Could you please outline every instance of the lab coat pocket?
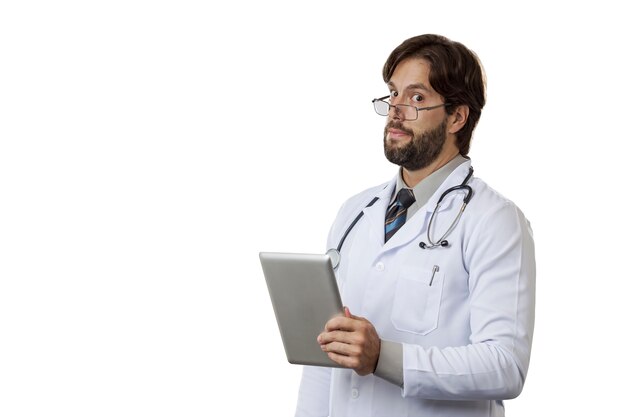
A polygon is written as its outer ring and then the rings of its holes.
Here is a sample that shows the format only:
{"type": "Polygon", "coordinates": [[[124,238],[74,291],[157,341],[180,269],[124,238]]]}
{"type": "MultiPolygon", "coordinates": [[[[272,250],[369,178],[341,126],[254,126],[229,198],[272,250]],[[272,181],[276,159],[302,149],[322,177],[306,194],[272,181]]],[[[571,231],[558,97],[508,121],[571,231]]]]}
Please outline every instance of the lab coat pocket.
{"type": "Polygon", "coordinates": [[[432,269],[414,268],[406,268],[401,271],[397,282],[391,316],[391,320],[394,326],[398,330],[425,336],[437,328],[444,280],[444,273],[437,266],[432,269]]]}

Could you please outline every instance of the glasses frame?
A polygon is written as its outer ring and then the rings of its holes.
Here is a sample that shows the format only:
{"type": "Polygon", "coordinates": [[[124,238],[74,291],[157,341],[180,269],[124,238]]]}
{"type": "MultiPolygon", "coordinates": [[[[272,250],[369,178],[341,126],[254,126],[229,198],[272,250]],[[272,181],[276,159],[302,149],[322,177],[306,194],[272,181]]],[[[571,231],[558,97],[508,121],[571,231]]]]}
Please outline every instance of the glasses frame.
{"type": "MultiPolygon", "coordinates": [[[[446,107],[450,105],[450,103],[444,103],[437,105],[425,107],[418,107],[405,104],[399,104],[393,105],[386,101],[384,101],[392,96],[388,95],[382,97],[373,99],[372,102],[375,108],[376,114],[383,116],[388,116],[392,108],[396,108],[397,112],[399,108],[406,107],[411,107],[416,109],[416,117],[412,119],[405,118],[404,120],[410,121],[417,120],[419,115],[419,111],[424,110],[430,110],[442,107],[446,107]],[[387,104],[389,109],[388,108],[387,114],[381,114],[376,111],[376,102],[383,102],[387,104]]],[[[403,116],[406,113],[402,112],[403,116]]]]}

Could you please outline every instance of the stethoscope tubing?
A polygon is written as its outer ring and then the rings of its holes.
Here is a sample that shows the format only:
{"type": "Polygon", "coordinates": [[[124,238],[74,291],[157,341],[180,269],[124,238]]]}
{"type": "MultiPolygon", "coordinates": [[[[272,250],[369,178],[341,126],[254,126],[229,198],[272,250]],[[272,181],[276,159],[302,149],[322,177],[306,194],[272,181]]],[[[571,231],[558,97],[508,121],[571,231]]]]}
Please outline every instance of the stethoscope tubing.
{"type": "MultiPolygon", "coordinates": [[[[364,210],[361,210],[361,211],[358,215],[353,221],[345,232],[339,244],[336,249],[337,252],[340,252],[345,240],[353,228],[358,222],[364,214],[364,210]]],[[[367,204],[365,208],[369,208],[379,200],[379,197],[375,197],[367,204]]]]}
{"type": "MultiPolygon", "coordinates": [[[[430,244],[429,246],[424,242],[420,242],[419,246],[423,249],[430,249],[438,247],[448,247],[448,242],[446,239],[454,229],[459,221],[461,216],[470,200],[473,196],[473,188],[467,184],[473,175],[473,167],[470,166],[468,175],[465,178],[462,183],[456,186],[448,188],[439,198],[433,213],[429,220],[427,231],[427,239],[430,244]],[[433,220],[438,213],[439,207],[445,196],[451,192],[464,189],[467,192],[459,212],[450,226],[440,239],[433,243],[430,237],[430,232],[433,220]]],[[[341,258],[340,252],[346,239],[354,227],[364,215],[364,210],[375,204],[379,199],[378,195],[372,199],[366,206],[355,218],[345,231],[337,247],[329,249],[326,254],[331,258],[331,263],[334,269],[338,268],[341,258]]]]}
{"type": "Polygon", "coordinates": [[[420,242],[419,246],[423,249],[431,249],[439,247],[449,247],[449,242],[445,239],[449,236],[456,226],[467,205],[473,196],[473,188],[467,184],[473,175],[473,167],[470,166],[468,174],[460,185],[455,186],[448,189],[441,195],[431,216],[428,223],[427,232],[426,236],[429,243],[420,242]],[[442,237],[434,242],[431,238],[431,233],[430,233],[433,221],[439,212],[439,208],[445,196],[452,192],[458,190],[463,190],[467,191],[463,201],[463,203],[457,215],[442,237]]]}

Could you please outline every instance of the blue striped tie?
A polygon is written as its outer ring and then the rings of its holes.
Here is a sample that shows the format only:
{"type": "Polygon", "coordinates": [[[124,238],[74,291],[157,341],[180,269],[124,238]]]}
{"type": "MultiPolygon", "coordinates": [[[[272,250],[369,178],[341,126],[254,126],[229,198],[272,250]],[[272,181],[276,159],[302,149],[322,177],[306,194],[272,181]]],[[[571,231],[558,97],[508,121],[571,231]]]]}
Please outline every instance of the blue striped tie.
{"type": "Polygon", "coordinates": [[[392,205],[390,205],[387,211],[385,222],[385,243],[403,226],[406,221],[406,213],[409,206],[415,202],[415,198],[411,189],[404,188],[399,191],[395,201],[392,205]]]}

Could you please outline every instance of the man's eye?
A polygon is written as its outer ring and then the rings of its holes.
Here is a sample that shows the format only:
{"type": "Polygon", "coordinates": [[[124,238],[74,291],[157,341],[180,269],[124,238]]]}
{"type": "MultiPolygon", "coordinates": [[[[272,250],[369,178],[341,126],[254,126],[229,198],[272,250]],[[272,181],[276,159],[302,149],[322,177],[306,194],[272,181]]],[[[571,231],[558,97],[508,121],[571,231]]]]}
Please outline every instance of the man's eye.
{"type": "Polygon", "coordinates": [[[390,96],[392,97],[396,97],[398,96],[398,92],[396,91],[392,91],[394,90],[390,91],[390,96]]]}
{"type": "Polygon", "coordinates": [[[424,100],[424,99],[421,95],[417,94],[412,97],[413,102],[414,101],[419,102],[424,100]]]}

